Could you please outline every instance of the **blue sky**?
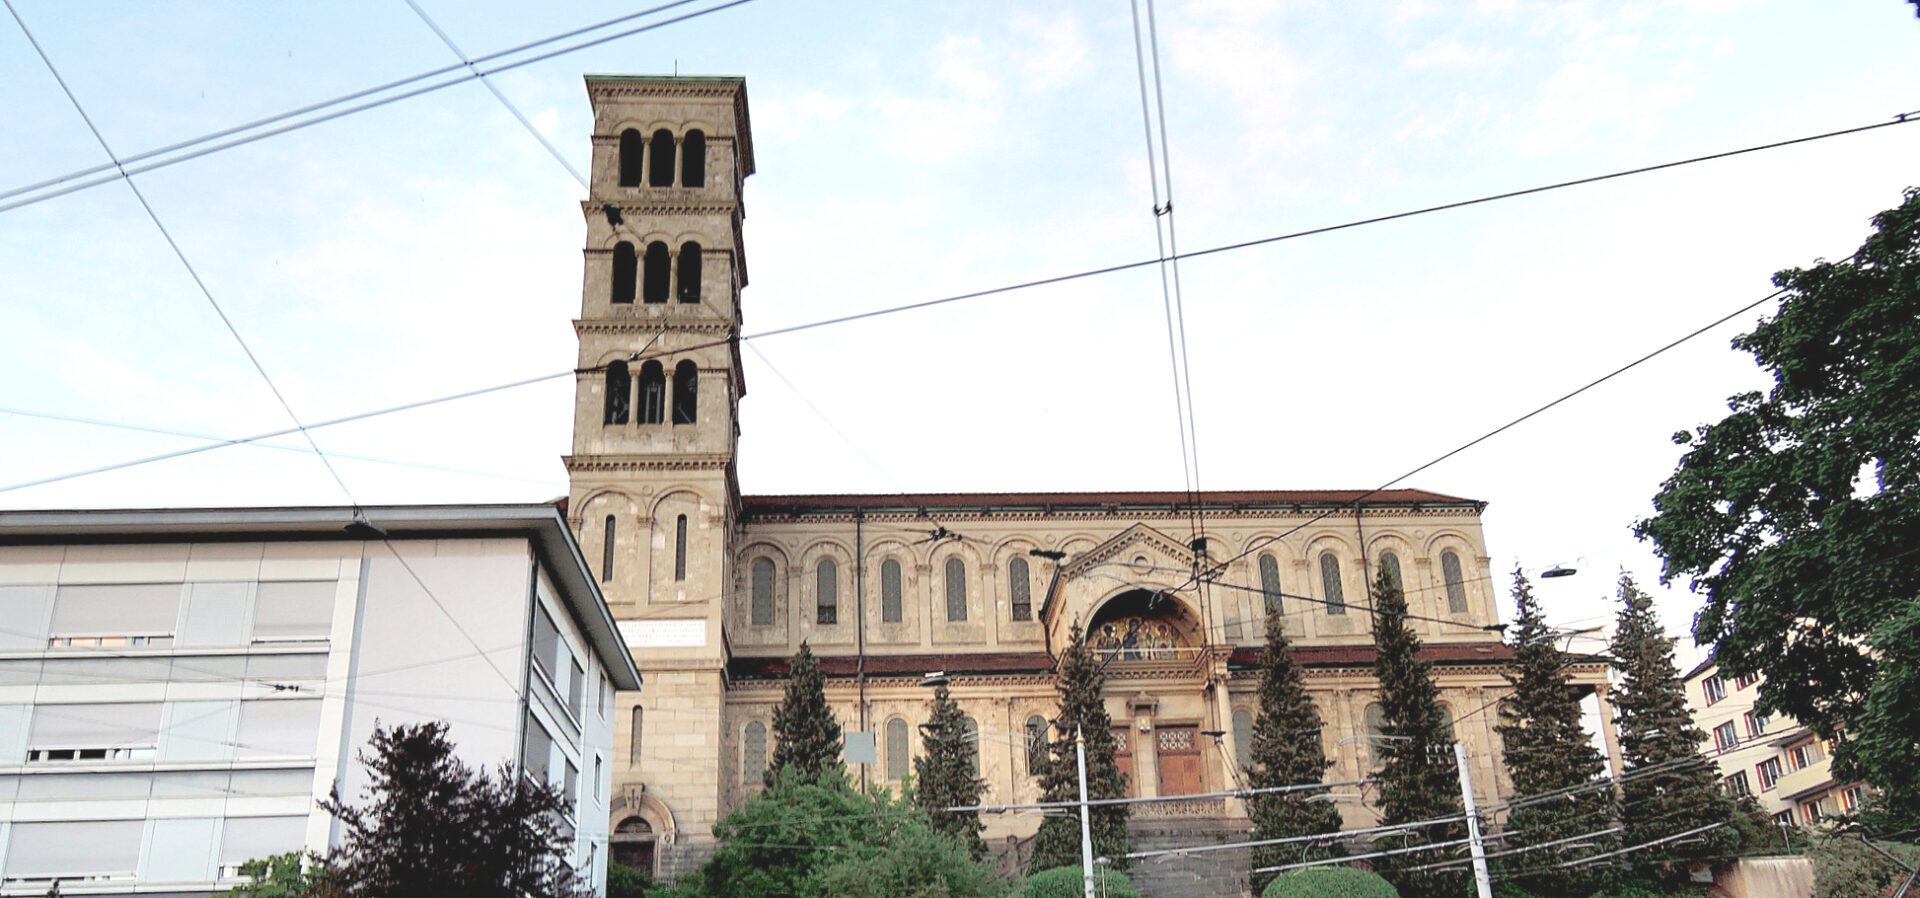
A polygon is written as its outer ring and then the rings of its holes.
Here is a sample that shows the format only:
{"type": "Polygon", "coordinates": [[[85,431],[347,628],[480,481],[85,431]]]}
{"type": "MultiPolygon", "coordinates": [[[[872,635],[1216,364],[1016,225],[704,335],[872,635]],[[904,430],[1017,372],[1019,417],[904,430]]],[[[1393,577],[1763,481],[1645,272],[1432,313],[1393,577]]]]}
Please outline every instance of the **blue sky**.
{"type": "MultiPolygon", "coordinates": [[[[1920,181],[1920,126],[1902,127],[1187,261],[1182,268],[1202,486],[1213,488],[1372,487],[1636,356],[1769,292],[1772,271],[1853,251],[1876,213],[1920,181]]],[[[1157,8],[1179,244],[1190,250],[1872,122],[1920,109],[1920,20],[1898,0],[1284,3],[1161,0],[1157,8]]],[[[582,72],[721,73],[747,77],[759,169],[746,187],[747,333],[1151,257],[1155,246],[1129,6],[1124,2],[871,4],[762,0],[510,71],[491,79],[580,170],[590,125],[582,72]]],[[[313,421],[570,369],[579,299],[582,189],[484,87],[470,82],[135,177],[221,306],[303,420],[313,421]]],[[[1144,269],[762,340],[748,354],[740,471],[749,492],[1180,489],[1181,467],[1159,277],[1144,269]]],[[[287,416],[123,183],[112,183],[0,213],[0,407],[224,437],[285,428],[287,416]]],[[[458,61],[403,1],[327,5],[13,1],[116,153],[126,155],[458,61]]],[[[1582,575],[1545,588],[1562,619],[1598,614],[1621,565],[1652,581],[1658,564],[1626,531],[1677,457],[1670,433],[1718,417],[1727,395],[1765,382],[1728,344],[1750,315],[1416,477],[1408,485],[1483,499],[1495,570],[1585,558],[1582,575]]],[[[563,494],[572,386],[565,379],[313,433],[360,503],[541,500],[563,494]]],[[[0,508],[344,503],[341,487],[291,439],[0,493],[0,508]]],[[[101,163],[106,158],[11,20],[0,20],[0,191],[101,163]]],[[[0,486],[194,445],[194,439],[0,412],[0,486]]],[[[608,3],[420,3],[468,55],[480,55],[641,9],[608,3]]],[[[1695,603],[1680,591],[1662,599],[1670,624],[1684,625],[1695,603]]]]}

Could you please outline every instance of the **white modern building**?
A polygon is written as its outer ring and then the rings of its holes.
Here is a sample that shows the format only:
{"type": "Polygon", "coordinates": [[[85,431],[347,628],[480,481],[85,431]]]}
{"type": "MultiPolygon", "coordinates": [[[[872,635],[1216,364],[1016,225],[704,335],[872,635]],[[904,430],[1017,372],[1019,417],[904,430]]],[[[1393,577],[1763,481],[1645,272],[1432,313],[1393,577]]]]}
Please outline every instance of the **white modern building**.
{"type": "Polygon", "coordinates": [[[316,802],[336,786],[352,802],[367,780],[355,757],[378,725],[443,720],[466,763],[491,769],[508,762],[565,790],[576,829],[571,860],[605,888],[615,690],[639,690],[640,677],[561,512],[551,505],[382,507],[342,508],[0,512],[0,895],[43,895],[57,878],[63,895],[201,896],[232,886],[244,860],[336,844],[340,830],[316,802]]]}

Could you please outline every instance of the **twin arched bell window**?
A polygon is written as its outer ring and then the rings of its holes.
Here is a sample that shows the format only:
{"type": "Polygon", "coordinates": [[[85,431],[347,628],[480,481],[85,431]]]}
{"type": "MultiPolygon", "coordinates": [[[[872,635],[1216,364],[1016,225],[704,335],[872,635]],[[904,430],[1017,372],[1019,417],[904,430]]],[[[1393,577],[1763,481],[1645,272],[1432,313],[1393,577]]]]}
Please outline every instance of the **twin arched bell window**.
{"type": "Polygon", "coordinates": [[[631,242],[621,241],[613,249],[610,302],[617,305],[631,305],[637,293],[645,304],[665,304],[671,293],[681,304],[699,304],[702,298],[702,247],[698,242],[688,241],[682,243],[677,253],[673,253],[664,241],[649,242],[642,255],[631,242]]]}
{"type": "Polygon", "coordinates": [[[675,137],[669,129],[656,129],[649,138],[634,129],[624,130],[619,137],[618,185],[622,187],[639,187],[643,179],[648,187],[704,187],[706,153],[704,132],[698,129],[689,130],[679,142],[677,166],[675,137]],[[676,168],[679,175],[679,184],[675,184],[676,168]]]}
{"type": "Polygon", "coordinates": [[[635,419],[642,425],[664,423],[670,414],[672,424],[692,424],[698,421],[698,365],[690,359],[678,362],[673,371],[670,397],[665,369],[658,360],[648,360],[642,364],[637,378],[632,376],[627,361],[614,361],[606,367],[603,425],[624,425],[635,419]],[[636,386],[638,415],[632,414],[635,406],[636,386]]]}

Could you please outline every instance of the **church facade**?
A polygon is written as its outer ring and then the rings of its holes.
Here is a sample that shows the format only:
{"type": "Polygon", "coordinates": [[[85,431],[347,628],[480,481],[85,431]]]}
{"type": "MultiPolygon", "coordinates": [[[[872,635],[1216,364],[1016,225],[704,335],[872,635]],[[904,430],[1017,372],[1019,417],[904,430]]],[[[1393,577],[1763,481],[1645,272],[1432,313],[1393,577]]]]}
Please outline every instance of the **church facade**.
{"type": "MultiPolygon", "coordinates": [[[[595,123],[584,266],[568,516],[645,680],[644,691],[619,695],[610,837],[613,856],[671,877],[711,851],[711,825],[759,789],[789,658],[805,641],[829,673],[828,695],[846,732],[873,734],[875,760],[848,768],[864,786],[898,788],[917,750],[930,696],[922,675],[943,670],[975,730],[987,803],[1029,802],[1039,795],[1029,756],[1055,707],[1054,659],[1079,628],[1107,662],[1107,699],[1133,796],[1202,796],[1235,788],[1254,713],[1265,613],[1282,614],[1322,716],[1330,782],[1363,779],[1379,727],[1366,584],[1383,570],[1397,571],[1483,801],[1505,794],[1493,704],[1505,688],[1496,588],[1480,523],[1483,503],[1419,490],[1271,490],[1239,492],[743,496],[737,474],[739,402],[745,391],[739,340],[746,275],[741,188],[755,169],[745,85],[738,77],[588,76],[595,123]]],[[[1235,798],[1202,797],[1135,806],[1135,820],[1171,819],[1228,830],[1245,826],[1245,810],[1235,798]]],[[[1039,826],[1037,813],[985,814],[989,844],[1017,846],[1039,826]]],[[[1334,790],[1350,827],[1375,820],[1372,791],[1358,785],[1334,790]]],[[[1575,665],[1580,683],[1605,690],[1598,662],[1575,665]]]]}

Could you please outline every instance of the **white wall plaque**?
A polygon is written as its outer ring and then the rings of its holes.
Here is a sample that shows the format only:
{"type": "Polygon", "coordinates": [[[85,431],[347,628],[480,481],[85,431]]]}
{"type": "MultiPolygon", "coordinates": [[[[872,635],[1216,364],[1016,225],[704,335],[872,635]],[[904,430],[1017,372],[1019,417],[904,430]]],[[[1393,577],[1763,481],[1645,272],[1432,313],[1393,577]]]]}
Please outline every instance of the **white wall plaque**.
{"type": "Polygon", "coordinates": [[[702,619],[678,620],[629,620],[616,622],[629,648],[702,647],[706,641],[706,621],[702,619]]]}

